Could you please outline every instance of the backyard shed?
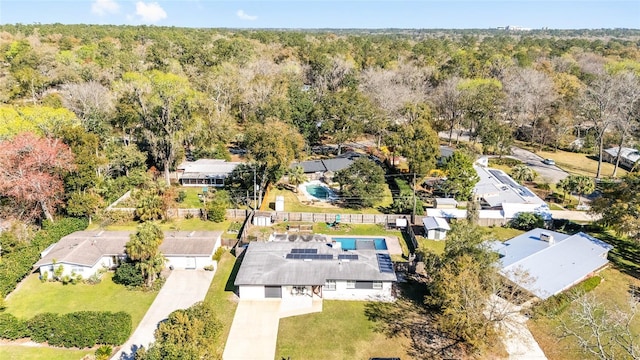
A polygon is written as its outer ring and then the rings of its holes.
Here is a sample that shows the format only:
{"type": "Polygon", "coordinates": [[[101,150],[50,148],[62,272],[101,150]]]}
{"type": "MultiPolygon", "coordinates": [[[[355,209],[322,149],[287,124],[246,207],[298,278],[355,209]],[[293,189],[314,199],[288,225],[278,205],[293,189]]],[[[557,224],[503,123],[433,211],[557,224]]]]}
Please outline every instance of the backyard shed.
{"type": "Polygon", "coordinates": [[[422,219],[427,239],[438,240],[445,240],[447,232],[451,229],[445,218],[439,217],[429,216],[422,219]]]}

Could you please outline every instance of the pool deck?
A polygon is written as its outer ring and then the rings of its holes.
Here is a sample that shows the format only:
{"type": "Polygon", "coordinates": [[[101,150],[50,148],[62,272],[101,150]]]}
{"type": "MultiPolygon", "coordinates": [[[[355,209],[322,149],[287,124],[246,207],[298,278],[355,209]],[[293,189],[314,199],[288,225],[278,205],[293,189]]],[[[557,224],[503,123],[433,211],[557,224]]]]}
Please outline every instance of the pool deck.
{"type": "Polygon", "coordinates": [[[394,236],[369,236],[347,235],[323,235],[329,238],[345,238],[368,239],[377,239],[384,238],[386,243],[387,249],[390,255],[402,255],[403,253],[398,238],[394,236]]]}

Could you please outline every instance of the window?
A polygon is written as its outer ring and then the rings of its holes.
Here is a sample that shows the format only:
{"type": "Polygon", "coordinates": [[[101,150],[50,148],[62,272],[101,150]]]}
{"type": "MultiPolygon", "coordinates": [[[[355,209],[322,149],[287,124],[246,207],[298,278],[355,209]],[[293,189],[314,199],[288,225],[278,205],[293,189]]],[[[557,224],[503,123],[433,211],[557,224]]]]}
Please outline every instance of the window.
{"type": "Polygon", "coordinates": [[[346,284],[347,282],[346,288],[349,289],[355,289],[356,285],[356,281],[351,280],[347,280],[346,284]]]}
{"type": "Polygon", "coordinates": [[[331,291],[335,291],[336,289],[336,281],[334,280],[327,280],[325,281],[324,290],[331,291]]]}
{"type": "Polygon", "coordinates": [[[382,289],[383,287],[383,283],[378,281],[374,281],[373,284],[373,289],[382,289]]]}

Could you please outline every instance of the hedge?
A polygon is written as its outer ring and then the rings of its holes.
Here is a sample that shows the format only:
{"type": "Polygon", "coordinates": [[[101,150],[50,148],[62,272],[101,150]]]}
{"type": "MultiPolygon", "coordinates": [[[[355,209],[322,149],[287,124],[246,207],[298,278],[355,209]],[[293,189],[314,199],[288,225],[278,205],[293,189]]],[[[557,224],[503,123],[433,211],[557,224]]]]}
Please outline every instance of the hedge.
{"type": "Polygon", "coordinates": [[[124,312],[105,312],[84,311],[59,315],[51,313],[39,314],[26,322],[29,335],[34,342],[46,342],[50,345],[55,346],[85,348],[92,347],[98,344],[114,345],[115,346],[123,344],[129,338],[132,328],[131,316],[124,312]]]}
{"type": "Polygon", "coordinates": [[[63,218],[54,223],[45,222],[41,230],[36,233],[29,245],[2,256],[2,262],[0,262],[0,297],[4,297],[14,290],[17,284],[32,271],[32,267],[40,259],[40,253],[50,245],[58,241],[63,237],[74,232],[86,229],[88,224],[86,219],[67,218],[63,218]]]}
{"type": "Polygon", "coordinates": [[[28,337],[29,335],[29,331],[25,322],[8,313],[0,313],[0,338],[14,340],[21,338],[28,337]]]}

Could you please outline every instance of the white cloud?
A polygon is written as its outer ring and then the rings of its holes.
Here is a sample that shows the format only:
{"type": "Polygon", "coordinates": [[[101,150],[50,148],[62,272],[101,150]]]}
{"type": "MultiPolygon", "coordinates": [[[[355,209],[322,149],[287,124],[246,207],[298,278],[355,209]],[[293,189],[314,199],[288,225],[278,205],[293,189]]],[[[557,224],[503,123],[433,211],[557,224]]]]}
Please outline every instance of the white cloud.
{"type": "Polygon", "coordinates": [[[136,3],[136,14],[142,22],[149,23],[155,23],[166,18],[167,18],[167,14],[163,8],[156,2],[145,3],[145,2],[140,1],[136,3]]]}
{"type": "Polygon", "coordinates": [[[245,11],[241,9],[237,11],[236,14],[240,19],[244,20],[253,21],[257,19],[259,17],[252,15],[250,15],[244,12],[245,11]]]}
{"type": "Polygon", "coordinates": [[[95,0],[91,6],[91,12],[100,16],[103,16],[109,14],[113,14],[118,12],[120,6],[116,1],[112,0],[95,0]]]}

